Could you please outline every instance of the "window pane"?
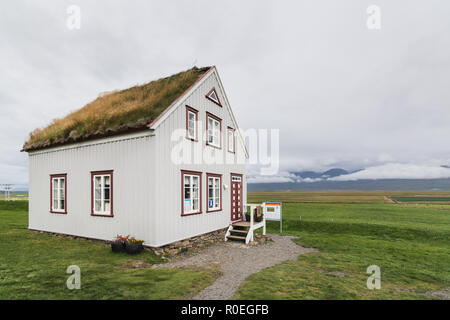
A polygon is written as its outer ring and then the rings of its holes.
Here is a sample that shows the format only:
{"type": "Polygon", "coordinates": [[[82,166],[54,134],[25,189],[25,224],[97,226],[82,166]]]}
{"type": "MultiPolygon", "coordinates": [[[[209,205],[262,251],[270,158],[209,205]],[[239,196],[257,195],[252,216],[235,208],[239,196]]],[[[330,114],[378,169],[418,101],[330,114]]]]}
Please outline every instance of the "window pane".
{"type": "Polygon", "coordinates": [[[56,209],[57,211],[58,207],[58,200],[54,198],[53,203],[53,209],[56,209]]]}
{"type": "Polygon", "coordinates": [[[191,198],[190,188],[185,188],[185,200],[187,200],[191,198]]]}
{"type": "Polygon", "coordinates": [[[100,188],[96,188],[95,191],[94,197],[96,200],[100,200],[101,198],[101,190],[100,188]]]}
{"type": "Polygon", "coordinates": [[[105,188],[104,191],[104,199],[106,200],[110,200],[110,188],[105,188]]]}
{"type": "Polygon", "coordinates": [[[95,211],[100,212],[101,210],[101,200],[95,200],[95,211]]]}
{"type": "Polygon", "coordinates": [[[65,202],[62,198],[62,200],[60,200],[60,204],[59,208],[60,210],[64,210],[65,208],[65,202]]]}
{"type": "Polygon", "coordinates": [[[192,191],[192,198],[194,199],[198,199],[199,197],[199,195],[198,188],[193,188],[192,191]]]}
{"type": "Polygon", "coordinates": [[[110,176],[108,175],[109,176],[104,176],[104,187],[105,187],[109,188],[110,186],[110,176]]]}
{"type": "Polygon", "coordinates": [[[109,214],[110,210],[110,201],[105,201],[104,204],[104,208],[105,212],[108,212],[109,214]]]}
{"type": "Polygon", "coordinates": [[[193,202],[193,211],[198,211],[199,209],[199,201],[198,199],[194,199],[193,202]]]}
{"type": "Polygon", "coordinates": [[[200,177],[196,176],[191,177],[193,178],[193,186],[194,188],[198,188],[199,184],[199,178],[200,177]]]}

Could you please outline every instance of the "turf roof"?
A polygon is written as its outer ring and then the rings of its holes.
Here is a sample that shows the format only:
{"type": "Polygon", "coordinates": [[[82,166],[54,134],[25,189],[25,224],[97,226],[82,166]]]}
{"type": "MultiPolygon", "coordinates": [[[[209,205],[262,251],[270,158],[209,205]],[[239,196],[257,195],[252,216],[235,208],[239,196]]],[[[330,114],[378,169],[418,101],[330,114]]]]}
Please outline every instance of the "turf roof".
{"type": "Polygon", "coordinates": [[[30,151],[68,143],[77,142],[89,139],[123,133],[135,130],[144,129],[202,76],[211,68],[209,67],[198,68],[194,68],[142,85],[138,85],[128,89],[112,92],[99,97],[82,108],[70,114],[63,118],[54,120],[50,125],[42,129],[37,129],[30,133],[29,139],[23,146],[23,151],[30,151]]]}

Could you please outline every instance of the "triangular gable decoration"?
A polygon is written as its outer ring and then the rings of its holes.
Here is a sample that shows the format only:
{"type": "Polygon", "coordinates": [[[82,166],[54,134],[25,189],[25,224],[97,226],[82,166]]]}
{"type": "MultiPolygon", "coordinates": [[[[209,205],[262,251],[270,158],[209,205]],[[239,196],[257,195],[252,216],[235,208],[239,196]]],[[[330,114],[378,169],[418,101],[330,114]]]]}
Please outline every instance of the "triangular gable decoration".
{"type": "Polygon", "coordinates": [[[220,102],[219,98],[215,89],[216,88],[213,88],[207,93],[206,98],[207,98],[216,104],[220,106],[222,106],[220,102]]]}

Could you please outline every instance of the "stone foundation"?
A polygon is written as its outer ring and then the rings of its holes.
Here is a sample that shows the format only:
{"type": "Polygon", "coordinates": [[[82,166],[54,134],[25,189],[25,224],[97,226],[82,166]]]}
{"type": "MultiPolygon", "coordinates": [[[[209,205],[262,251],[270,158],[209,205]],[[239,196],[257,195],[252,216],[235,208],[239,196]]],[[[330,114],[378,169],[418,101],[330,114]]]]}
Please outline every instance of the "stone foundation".
{"type": "MultiPolygon", "coordinates": [[[[150,247],[146,247],[144,243],[145,250],[152,251],[157,255],[172,256],[182,253],[202,248],[214,244],[224,242],[226,232],[228,228],[224,228],[218,230],[197,236],[172,243],[158,248],[150,247]]],[[[64,237],[71,239],[84,239],[90,241],[100,242],[108,244],[112,241],[101,240],[83,237],[52,232],[29,229],[31,232],[43,234],[48,234],[53,236],[64,237]]],[[[255,233],[253,242],[249,243],[250,246],[260,245],[273,240],[270,236],[255,233]]]]}
{"type": "Polygon", "coordinates": [[[147,248],[152,251],[157,255],[167,255],[171,256],[175,255],[179,253],[186,252],[201,248],[215,243],[224,242],[226,232],[228,228],[221,229],[194,237],[179,241],[157,248],[147,248]]]}

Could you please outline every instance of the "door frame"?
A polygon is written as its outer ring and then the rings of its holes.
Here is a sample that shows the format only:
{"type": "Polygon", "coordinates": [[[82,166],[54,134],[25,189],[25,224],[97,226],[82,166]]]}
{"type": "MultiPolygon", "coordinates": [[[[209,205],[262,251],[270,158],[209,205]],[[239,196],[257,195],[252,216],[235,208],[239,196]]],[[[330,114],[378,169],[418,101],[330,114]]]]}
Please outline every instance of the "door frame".
{"type": "Polygon", "coordinates": [[[230,221],[232,222],[241,221],[243,217],[244,212],[243,211],[243,174],[234,173],[230,173],[230,221]],[[240,207],[241,215],[238,219],[234,220],[232,219],[233,211],[232,213],[233,207],[233,196],[232,191],[233,179],[232,181],[233,176],[236,176],[241,178],[239,192],[240,192],[241,202],[240,200],[241,204],[240,207]]]}

